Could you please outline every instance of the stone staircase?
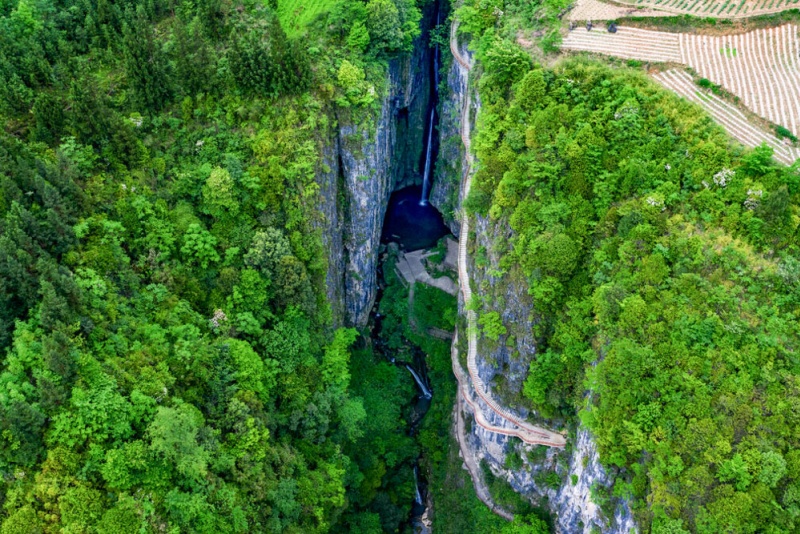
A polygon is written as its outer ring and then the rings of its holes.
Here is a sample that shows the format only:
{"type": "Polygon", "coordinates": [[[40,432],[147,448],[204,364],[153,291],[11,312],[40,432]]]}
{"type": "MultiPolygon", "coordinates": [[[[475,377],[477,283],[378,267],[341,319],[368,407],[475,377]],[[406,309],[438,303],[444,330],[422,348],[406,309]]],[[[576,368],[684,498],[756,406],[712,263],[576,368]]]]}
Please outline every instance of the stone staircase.
{"type": "MultiPolygon", "coordinates": [[[[566,441],[563,435],[531,424],[512,414],[493,399],[488,388],[481,378],[477,366],[477,314],[472,310],[467,309],[467,332],[468,344],[467,365],[469,379],[464,375],[455,350],[453,357],[453,370],[459,382],[459,388],[464,399],[474,412],[476,423],[487,430],[496,433],[515,436],[527,443],[558,447],[565,447],[566,441]],[[485,406],[510,425],[500,426],[490,423],[477,399],[473,399],[470,389],[474,391],[485,406]],[[473,387],[469,388],[470,381],[473,387]]],[[[469,219],[466,212],[462,211],[460,237],[458,247],[458,265],[459,283],[466,307],[469,307],[472,297],[471,285],[467,269],[467,244],[469,237],[469,219]]],[[[470,148],[469,115],[470,109],[468,96],[462,114],[461,138],[466,150],[467,169],[463,183],[462,199],[467,199],[471,184],[473,160],[470,148]]],[[[454,57],[462,69],[471,70],[470,62],[461,55],[456,38],[457,23],[451,26],[450,47],[454,57]]]]}

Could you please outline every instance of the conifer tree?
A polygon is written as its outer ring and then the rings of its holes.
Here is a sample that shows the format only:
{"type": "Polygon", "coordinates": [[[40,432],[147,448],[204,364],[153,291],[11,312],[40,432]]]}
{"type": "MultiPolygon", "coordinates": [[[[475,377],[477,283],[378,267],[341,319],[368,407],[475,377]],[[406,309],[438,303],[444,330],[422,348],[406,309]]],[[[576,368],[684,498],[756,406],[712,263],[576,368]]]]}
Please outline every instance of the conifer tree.
{"type": "Polygon", "coordinates": [[[166,61],[158,46],[153,34],[153,29],[145,13],[144,9],[141,5],[137,7],[135,15],[129,9],[126,13],[126,21],[123,27],[123,40],[125,67],[126,74],[135,96],[137,103],[150,111],[159,111],[168,101],[172,94],[166,61]]]}

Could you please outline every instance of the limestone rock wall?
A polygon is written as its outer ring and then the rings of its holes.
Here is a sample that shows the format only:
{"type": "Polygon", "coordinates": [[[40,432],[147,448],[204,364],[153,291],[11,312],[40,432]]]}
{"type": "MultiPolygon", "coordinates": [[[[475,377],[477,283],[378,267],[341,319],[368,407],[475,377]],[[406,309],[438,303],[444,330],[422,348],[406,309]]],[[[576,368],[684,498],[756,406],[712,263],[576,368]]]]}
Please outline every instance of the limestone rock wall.
{"type": "Polygon", "coordinates": [[[419,168],[424,145],[423,134],[430,96],[429,50],[424,40],[428,27],[424,28],[412,54],[392,61],[387,72],[387,91],[381,100],[380,111],[373,117],[355,116],[348,110],[336,110],[337,127],[323,148],[323,164],[316,174],[322,197],[323,239],[328,255],[327,289],[336,325],[362,326],[366,323],[376,295],[376,275],[377,257],[383,221],[390,195],[396,189],[421,183],[419,168]]]}
{"type": "MultiPolygon", "coordinates": [[[[495,475],[508,481],[512,488],[535,503],[546,504],[554,518],[557,534],[604,532],[608,534],[629,534],[637,531],[628,502],[612,503],[613,513],[605,513],[592,499],[592,486],[610,487],[614,480],[601,464],[596,445],[589,430],[582,426],[571,429],[566,450],[548,449],[544,458],[533,452],[534,447],[523,443],[516,438],[490,433],[474,424],[468,441],[477,457],[486,461],[495,475]],[[522,457],[523,467],[514,470],[506,468],[506,458],[512,452],[522,457]],[[562,483],[556,488],[546,481],[544,474],[555,471],[562,483]]],[[[483,310],[499,312],[508,332],[496,342],[479,337],[477,366],[484,383],[489,384],[495,397],[511,412],[555,429],[564,428],[565,421],[544,421],[523,407],[522,390],[530,363],[536,356],[536,342],[531,331],[535,318],[534,302],[528,294],[524,279],[506,274],[500,276],[498,246],[503,248],[509,237],[507,228],[477,216],[475,247],[471,256],[470,275],[477,293],[484,297],[483,310]]]]}
{"type": "Polygon", "coordinates": [[[343,254],[343,231],[344,207],[340,199],[340,192],[342,188],[341,177],[338,136],[333,136],[322,148],[321,164],[316,173],[316,180],[320,187],[320,197],[321,203],[318,208],[322,214],[322,218],[319,223],[328,262],[326,280],[327,299],[330,304],[334,325],[338,327],[344,323],[345,307],[344,282],[345,264],[345,254],[343,254]]]}
{"type": "MultiPolygon", "coordinates": [[[[465,170],[464,149],[461,138],[461,127],[465,101],[469,87],[467,75],[455,63],[445,48],[442,55],[444,66],[450,67],[442,70],[439,95],[439,134],[440,140],[439,153],[434,172],[434,179],[430,195],[430,201],[443,215],[445,222],[457,238],[461,228],[456,215],[461,205],[461,180],[465,170]]],[[[468,57],[469,51],[464,48],[462,53],[468,57]]],[[[475,94],[471,101],[474,106],[477,99],[475,94]]],[[[476,117],[474,112],[468,116],[476,117]]]]}

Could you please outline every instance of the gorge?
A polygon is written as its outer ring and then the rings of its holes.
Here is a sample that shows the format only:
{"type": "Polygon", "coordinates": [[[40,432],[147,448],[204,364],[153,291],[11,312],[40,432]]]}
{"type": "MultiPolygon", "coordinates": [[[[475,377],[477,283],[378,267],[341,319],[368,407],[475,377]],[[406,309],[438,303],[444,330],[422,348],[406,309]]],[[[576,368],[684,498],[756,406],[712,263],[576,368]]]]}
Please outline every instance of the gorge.
{"type": "MultiPolygon", "coordinates": [[[[329,157],[331,172],[323,175],[323,189],[339,194],[325,198],[345,198],[345,202],[327,212],[335,223],[325,242],[343,248],[344,255],[332,249],[328,275],[329,295],[341,294],[340,322],[357,326],[373,323],[373,344],[381,345],[379,308],[386,246],[393,242],[406,251],[429,247],[447,232],[445,225],[458,237],[460,228],[455,215],[460,211],[463,173],[469,170],[468,156],[461,146],[461,139],[469,134],[472,120],[481,108],[477,94],[469,96],[469,72],[463,65],[470,53],[465,46],[451,39],[459,53],[450,58],[445,84],[434,83],[439,80],[438,47],[416,46],[409,58],[390,62],[388,94],[382,101],[374,135],[355,134],[359,147],[353,150],[351,143],[357,128],[343,117],[335,143],[339,154],[329,157]],[[438,90],[440,84],[447,90],[439,99],[438,90]],[[342,179],[333,183],[337,171],[342,179]]],[[[553,515],[556,532],[590,532],[593,527],[622,534],[634,528],[627,505],[621,503],[611,519],[592,502],[592,494],[611,481],[599,463],[595,446],[585,428],[567,440],[576,443],[565,452],[550,451],[542,457],[516,438],[493,433],[476,426],[461,445],[484,466],[519,493],[553,515]],[[522,468],[508,469],[508,456],[541,458],[524,462],[522,468]],[[547,473],[557,473],[561,482],[554,487],[552,475],[544,482],[547,473]]],[[[503,317],[511,324],[517,324],[516,348],[527,357],[512,363],[506,354],[489,351],[492,358],[479,361],[478,373],[487,384],[498,378],[490,361],[511,363],[505,383],[518,391],[528,362],[536,350],[530,333],[524,333],[531,310],[530,299],[520,296],[527,292],[521,288],[510,288],[503,317]]],[[[395,364],[405,366],[417,384],[423,415],[431,396],[424,372],[424,356],[407,363],[385,353],[395,364]]],[[[486,221],[478,217],[478,243],[486,238],[486,221]]],[[[469,265],[478,283],[487,277],[485,270],[469,265]]],[[[475,472],[473,483],[481,485],[486,475],[475,472]]],[[[462,314],[466,305],[462,298],[459,304],[462,314]]],[[[439,12],[426,14],[429,22],[439,12]]],[[[423,478],[416,464],[413,472],[423,478]]],[[[529,414],[523,410],[518,415],[524,418],[529,414]]]]}
{"type": "Polygon", "coordinates": [[[577,53],[583,47],[620,56],[655,27],[710,54],[720,45],[724,63],[763,76],[797,74],[797,61],[752,70],[748,57],[763,47],[796,52],[796,12],[749,20],[631,20],[583,32],[567,0],[394,0],[148,1],[7,0],[0,10],[0,487],[0,533],[302,533],[651,534],[794,532],[800,528],[800,260],[800,165],[783,158],[800,144],[788,127],[766,123],[746,110],[747,98],[687,68],[577,53]],[[656,84],[670,74],[690,102],[656,84]],[[754,129],[762,136],[737,145],[734,132],[754,129]],[[747,44],[748,34],[773,37],[747,44]]]}

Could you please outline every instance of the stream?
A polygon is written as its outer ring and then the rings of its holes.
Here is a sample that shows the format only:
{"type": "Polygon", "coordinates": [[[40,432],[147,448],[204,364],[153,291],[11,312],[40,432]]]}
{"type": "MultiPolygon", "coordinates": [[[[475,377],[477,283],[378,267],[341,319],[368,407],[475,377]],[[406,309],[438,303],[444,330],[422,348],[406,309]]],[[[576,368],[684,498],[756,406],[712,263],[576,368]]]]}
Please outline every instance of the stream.
{"type": "MultiPolygon", "coordinates": [[[[384,274],[384,263],[390,255],[385,251],[391,246],[405,252],[433,248],[441,238],[450,234],[441,214],[429,201],[434,164],[437,156],[439,139],[437,114],[440,52],[438,44],[433,47],[430,56],[430,97],[422,139],[424,143],[420,164],[421,186],[411,186],[393,192],[388,204],[383,224],[381,237],[382,249],[377,268],[378,285],[375,303],[370,315],[371,337],[374,350],[393,365],[404,368],[409,374],[417,386],[417,393],[413,399],[409,399],[410,411],[407,420],[407,431],[409,436],[416,437],[419,426],[429,409],[435,393],[429,383],[426,355],[418,346],[403,338],[403,351],[394,351],[384,338],[382,325],[384,318],[380,312],[380,302],[387,284],[384,274]],[[396,352],[403,352],[403,361],[396,352]]],[[[415,491],[406,527],[415,532],[431,532],[423,520],[427,510],[427,485],[424,473],[420,469],[420,459],[416,458],[413,467],[415,491]]],[[[440,6],[437,0],[433,7],[436,26],[440,24],[440,6]]]]}
{"type": "MultiPolygon", "coordinates": [[[[421,200],[422,187],[414,186],[402,189],[393,193],[389,202],[383,228],[382,242],[384,247],[395,246],[401,251],[407,252],[434,247],[441,238],[450,234],[440,213],[428,203],[421,200]]],[[[407,431],[410,436],[415,437],[419,427],[429,408],[436,392],[432,390],[427,374],[426,354],[418,347],[404,338],[404,357],[397,356],[397,351],[391,349],[383,335],[382,323],[384,319],[379,310],[386,283],[384,268],[388,253],[383,252],[377,268],[378,287],[375,304],[370,315],[372,345],[377,353],[399,368],[404,368],[417,386],[416,396],[409,400],[410,410],[407,419],[407,431]]],[[[413,465],[415,492],[407,525],[415,532],[426,532],[422,519],[427,507],[427,493],[425,476],[419,467],[419,458],[413,465]]]]}

